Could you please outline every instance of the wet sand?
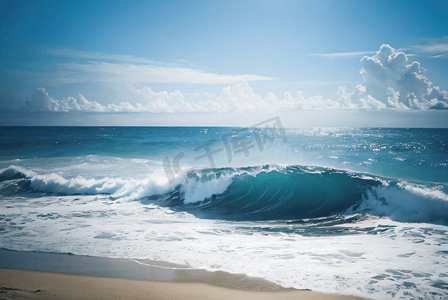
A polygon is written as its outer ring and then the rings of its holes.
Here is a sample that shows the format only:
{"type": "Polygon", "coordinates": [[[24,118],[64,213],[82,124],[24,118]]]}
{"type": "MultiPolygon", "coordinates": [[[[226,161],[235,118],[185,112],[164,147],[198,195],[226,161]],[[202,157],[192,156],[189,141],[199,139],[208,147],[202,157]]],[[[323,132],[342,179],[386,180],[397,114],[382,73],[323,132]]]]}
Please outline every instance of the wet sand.
{"type": "Polygon", "coordinates": [[[252,278],[242,274],[231,274],[224,272],[211,272],[200,269],[194,269],[184,265],[178,265],[165,262],[144,260],[131,260],[72,255],[68,254],[16,251],[0,249],[0,299],[132,299],[265,299],[363,299],[358,297],[326,294],[303,290],[288,289],[262,279],[252,278]]]}
{"type": "Polygon", "coordinates": [[[310,291],[296,291],[258,292],[232,289],[201,283],[183,283],[150,281],[75,275],[41,272],[22,270],[0,269],[0,299],[66,299],[70,300],[81,299],[182,299],[190,300],[197,299],[261,299],[316,299],[329,300],[356,299],[360,298],[317,293],[310,291]]]}

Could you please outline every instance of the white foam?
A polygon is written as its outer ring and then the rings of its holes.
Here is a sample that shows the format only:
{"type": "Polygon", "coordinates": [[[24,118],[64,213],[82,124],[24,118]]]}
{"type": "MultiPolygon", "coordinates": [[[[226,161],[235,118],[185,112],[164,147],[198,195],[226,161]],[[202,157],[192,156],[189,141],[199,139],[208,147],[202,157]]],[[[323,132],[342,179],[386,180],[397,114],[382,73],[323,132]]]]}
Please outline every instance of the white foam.
{"type": "Polygon", "coordinates": [[[381,216],[386,216],[396,221],[407,222],[426,222],[433,223],[448,224],[448,196],[439,189],[423,187],[405,183],[402,183],[397,186],[381,186],[372,188],[372,190],[367,192],[367,196],[358,207],[349,209],[347,213],[360,212],[367,212],[374,215],[381,216]]]}
{"type": "Polygon", "coordinates": [[[194,203],[206,200],[215,195],[224,193],[232,183],[234,177],[244,174],[255,177],[258,173],[267,173],[275,171],[285,174],[286,173],[285,166],[275,164],[271,164],[266,167],[261,166],[253,167],[249,169],[234,169],[226,171],[222,171],[219,175],[212,172],[200,173],[196,173],[197,177],[192,178],[188,178],[182,182],[182,185],[180,190],[183,194],[185,204],[194,203]]]}
{"type": "Polygon", "coordinates": [[[224,192],[229,187],[232,182],[232,178],[231,174],[226,176],[221,176],[220,178],[216,178],[216,176],[213,178],[205,180],[201,180],[196,178],[190,178],[186,179],[182,185],[180,190],[183,194],[184,199],[184,203],[194,203],[205,200],[216,194],[220,194],[224,192]]]}
{"type": "Polygon", "coordinates": [[[6,168],[0,169],[0,178],[9,179],[11,179],[19,177],[28,177],[33,176],[37,173],[30,171],[22,167],[14,165],[12,165],[6,168]]]}
{"type": "Polygon", "coordinates": [[[173,190],[177,185],[181,184],[181,191],[183,195],[185,203],[192,203],[205,200],[215,194],[219,194],[224,192],[232,182],[232,177],[235,172],[230,172],[227,174],[219,177],[213,174],[208,177],[200,175],[192,178],[181,177],[177,177],[174,183],[169,184],[161,168],[153,168],[149,170],[143,179],[125,178],[112,178],[108,177],[97,179],[92,178],[88,179],[79,175],[73,178],[66,179],[62,176],[54,173],[42,174],[39,175],[32,171],[16,166],[11,166],[8,168],[2,169],[0,175],[6,178],[25,177],[29,179],[31,188],[37,191],[67,194],[69,195],[78,194],[88,195],[111,194],[115,198],[119,198],[127,201],[136,200],[149,196],[166,193],[173,190]]]}
{"type": "Polygon", "coordinates": [[[161,260],[181,264],[187,264],[194,268],[204,268],[211,271],[220,270],[264,278],[285,286],[331,293],[351,294],[372,299],[386,299],[413,298],[438,299],[433,293],[439,293],[439,298],[446,297],[446,292],[430,285],[447,275],[448,261],[442,251],[447,251],[446,235],[447,227],[434,225],[397,223],[388,219],[373,219],[353,224],[340,224],[338,228],[358,230],[358,234],[340,235],[306,236],[297,233],[304,227],[299,224],[286,225],[276,222],[226,222],[198,219],[188,213],[176,212],[154,205],[145,206],[138,202],[122,202],[112,201],[106,196],[53,196],[17,201],[16,197],[6,198],[0,203],[2,211],[10,221],[1,225],[5,227],[0,240],[0,247],[19,250],[70,252],[76,254],[123,258],[161,260]],[[20,228],[11,223],[20,224],[20,228]]]}
{"type": "Polygon", "coordinates": [[[414,194],[419,195],[423,197],[431,199],[448,201],[448,196],[444,192],[437,188],[433,189],[429,189],[425,187],[417,186],[404,183],[401,183],[400,186],[402,186],[405,190],[409,191],[414,194]]]}

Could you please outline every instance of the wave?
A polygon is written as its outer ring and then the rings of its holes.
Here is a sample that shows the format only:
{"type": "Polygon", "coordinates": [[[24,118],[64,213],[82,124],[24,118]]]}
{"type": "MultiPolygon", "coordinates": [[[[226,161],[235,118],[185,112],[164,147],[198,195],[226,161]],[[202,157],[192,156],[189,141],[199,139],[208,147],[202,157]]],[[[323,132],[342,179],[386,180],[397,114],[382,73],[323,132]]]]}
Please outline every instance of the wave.
{"type": "Polygon", "coordinates": [[[322,217],[342,213],[352,206],[365,195],[368,189],[381,183],[380,181],[360,178],[346,172],[330,169],[293,166],[281,167],[273,165],[268,165],[261,167],[234,169],[224,169],[215,171],[207,170],[191,172],[187,177],[186,184],[179,185],[173,192],[163,195],[156,195],[147,199],[161,205],[166,205],[172,208],[188,211],[201,217],[237,220],[284,220],[322,217]],[[213,194],[208,197],[191,197],[190,182],[203,186],[218,179],[220,184],[214,183],[222,192],[213,194]],[[228,179],[231,173],[231,180],[228,179]]]}
{"type": "Polygon", "coordinates": [[[123,201],[139,201],[143,204],[151,203],[170,208],[177,211],[186,211],[198,217],[228,220],[289,220],[317,218],[339,215],[366,214],[382,217],[388,217],[393,220],[403,222],[424,222],[448,225],[448,196],[443,187],[417,184],[370,175],[319,167],[266,165],[254,167],[191,170],[183,177],[177,177],[174,183],[169,185],[162,170],[154,170],[143,179],[115,178],[87,179],[81,176],[66,179],[57,174],[39,174],[14,165],[0,171],[0,194],[13,190],[16,195],[20,189],[6,189],[7,183],[16,184],[21,181],[23,189],[48,193],[93,195],[100,194],[109,194],[112,199],[123,201]]]}
{"type": "Polygon", "coordinates": [[[114,198],[137,199],[149,195],[165,193],[172,189],[160,175],[155,172],[152,174],[148,174],[147,178],[143,179],[133,179],[113,178],[107,177],[99,179],[92,178],[88,179],[82,176],[78,176],[74,178],[67,179],[55,173],[43,174],[36,174],[36,173],[14,165],[0,171],[0,182],[5,182],[2,189],[0,189],[0,193],[9,187],[5,184],[9,180],[13,185],[18,183],[12,179],[23,179],[26,184],[21,184],[25,189],[43,192],[70,195],[86,195],[109,194],[114,198]]]}
{"type": "Polygon", "coordinates": [[[8,180],[17,179],[21,179],[26,178],[30,176],[33,176],[37,173],[30,171],[29,171],[21,167],[13,165],[5,169],[0,169],[0,182],[2,182],[8,180]]]}
{"type": "Polygon", "coordinates": [[[346,212],[347,214],[356,213],[367,213],[378,216],[385,216],[395,221],[403,222],[432,223],[444,225],[448,225],[448,195],[438,188],[429,188],[401,182],[392,182],[391,184],[374,187],[367,191],[367,197],[365,197],[358,203],[352,207],[346,212]]]}

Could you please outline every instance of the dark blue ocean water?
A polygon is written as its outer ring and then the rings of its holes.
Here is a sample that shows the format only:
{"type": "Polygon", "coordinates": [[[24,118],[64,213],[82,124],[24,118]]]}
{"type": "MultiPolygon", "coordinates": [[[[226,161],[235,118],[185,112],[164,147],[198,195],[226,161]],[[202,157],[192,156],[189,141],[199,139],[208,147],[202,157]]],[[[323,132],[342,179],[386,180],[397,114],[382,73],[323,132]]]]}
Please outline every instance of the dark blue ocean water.
{"type": "Polygon", "coordinates": [[[285,286],[358,295],[380,299],[411,295],[430,299],[447,296],[448,241],[446,237],[448,222],[448,129],[313,128],[293,129],[262,125],[254,128],[200,127],[0,127],[0,247],[17,250],[56,251],[98,256],[160,259],[210,269],[244,273],[269,279],[285,286]]]}

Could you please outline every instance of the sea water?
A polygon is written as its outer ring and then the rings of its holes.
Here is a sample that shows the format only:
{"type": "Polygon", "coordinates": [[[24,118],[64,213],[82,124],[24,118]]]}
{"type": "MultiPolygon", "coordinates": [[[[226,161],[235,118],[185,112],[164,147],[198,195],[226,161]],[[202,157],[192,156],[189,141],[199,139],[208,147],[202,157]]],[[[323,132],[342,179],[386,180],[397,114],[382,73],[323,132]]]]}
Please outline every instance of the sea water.
{"type": "Polygon", "coordinates": [[[207,127],[0,127],[0,247],[15,250],[28,250],[108,257],[161,260],[214,271],[219,270],[264,278],[284,286],[330,293],[349,294],[375,299],[446,299],[448,295],[448,129],[416,129],[282,128],[278,117],[247,128],[207,127]]]}

